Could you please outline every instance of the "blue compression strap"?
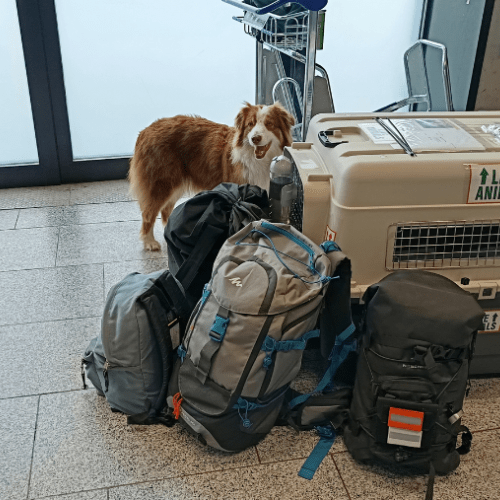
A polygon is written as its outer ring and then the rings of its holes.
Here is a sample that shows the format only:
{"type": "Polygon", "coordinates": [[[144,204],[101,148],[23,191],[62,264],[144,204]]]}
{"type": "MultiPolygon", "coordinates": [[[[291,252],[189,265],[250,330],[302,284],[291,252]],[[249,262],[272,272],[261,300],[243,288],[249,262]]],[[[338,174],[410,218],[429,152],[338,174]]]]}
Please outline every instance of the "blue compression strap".
{"type": "Polygon", "coordinates": [[[229,321],[229,319],[224,318],[220,316],[216,315],[215,320],[212,326],[209,334],[212,339],[218,342],[221,342],[226,332],[229,321]],[[213,333],[217,334],[217,336],[211,334],[213,333]]]}
{"type": "Polygon", "coordinates": [[[182,345],[182,344],[178,346],[177,350],[177,354],[181,361],[181,363],[183,362],[186,355],[187,354],[186,351],[182,345]]]}
{"type": "Polygon", "coordinates": [[[268,336],[265,339],[262,345],[261,350],[268,352],[277,351],[285,351],[305,349],[308,340],[310,339],[319,337],[320,333],[319,329],[317,330],[313,330],[308,332],[298,339],[292,340],[278,341],[268,336]]]}
{"type": "Polygon", "coordinates": [[[339,246],[336,242],[332,241],[324,241],[320,246],[321,248],[325,253],[329,253],[335,251],[339,251],[341,250],[339,246]]]}
{"type": "Polygon", "coordinates": [[[298,475],[306,479],[311,480],[322,462],[330,450],[336,438],[336,433],[332,426],[327,426],[323,427],[319,426],[316,429],[320,438],[320,440],[304,463],[298,475]]]}
{"type": "Polygon", "coordinates": [[[211,292],[212,291],[208,289],[208,284],[205,284],[204,287],[201,299],[201,303],[202,305],[205,303],[211,292]]]}
{"type": "Polygon", "coordinates": [[[308,332],[301,337],[295,340],[278,341],[267,335],[261,347],[261,350],[266,352],[266,356],[263,362],[263,366],[267,369],[272,363],[272,352],[277,351],[303,350],[306,348],[307,342],[310,339],[319,337],[320,333],[319,329],[308,332]]]}
{"type": "Polygon", "coordinates": [[[346,342],[346,341],[356,329],[353,323],[347,328],[337,337],[329,359],[331,360],[330,364],[318,385],[312,393],[305,394],[298,396],[290,401],[289,406],[290,409],[305,402],[311,395],[321,393],[332,380],[338,368],[347,357],[350,352],[356,349],[356,342],[346,342]]]}

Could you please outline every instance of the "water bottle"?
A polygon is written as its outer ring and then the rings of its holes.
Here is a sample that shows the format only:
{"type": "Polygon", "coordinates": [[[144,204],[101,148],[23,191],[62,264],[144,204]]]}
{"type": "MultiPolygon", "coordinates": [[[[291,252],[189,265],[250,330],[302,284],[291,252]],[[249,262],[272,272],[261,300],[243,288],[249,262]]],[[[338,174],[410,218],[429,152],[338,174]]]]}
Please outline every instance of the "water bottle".
{"type": "Polygon", "coordinates": [[[297,195],[297,188],[293,181],[293,169],[291,161],[286,157],[282,155],[274,158],[271,163],[270,170],[270,190],[269,194],[271,210],[271,221],[276,222],[290,224],[290,212],[292,203],[297,195]]]}

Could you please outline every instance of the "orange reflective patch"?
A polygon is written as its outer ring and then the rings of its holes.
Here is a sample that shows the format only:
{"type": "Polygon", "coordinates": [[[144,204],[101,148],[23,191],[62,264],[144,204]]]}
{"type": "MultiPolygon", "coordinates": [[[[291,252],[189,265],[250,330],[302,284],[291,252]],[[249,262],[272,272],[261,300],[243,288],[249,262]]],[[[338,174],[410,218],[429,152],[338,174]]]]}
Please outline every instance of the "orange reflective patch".
{"type": "Polygon", "coordinates": [[[391,407],[389,414],[388,426],[390,427],[402,429],[419,432],[422,431],[424,415],[424,412],[397,408],[391,407]]]}

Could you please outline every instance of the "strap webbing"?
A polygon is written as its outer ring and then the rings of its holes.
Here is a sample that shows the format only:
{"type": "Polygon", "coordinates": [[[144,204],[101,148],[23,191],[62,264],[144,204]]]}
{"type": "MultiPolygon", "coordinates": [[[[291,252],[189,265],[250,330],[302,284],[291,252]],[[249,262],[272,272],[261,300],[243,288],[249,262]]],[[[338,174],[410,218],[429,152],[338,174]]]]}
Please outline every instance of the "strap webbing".
{"type": "Polygon", "coordinates": [[[294,340],[278,341],[267,335],[261,347],[261,350],[266,352],[266,357],[264,358],[263,365],[267,370],[272,363],[272,355],[274,351],[279,351],[286,352],[292,350],[305,350],[308,340],[319,337],[320,333],[319,329],[308,332],[299,338],[294,340]]]}
{"type": "Polygon", "coordinates": [[[457,448],[457,452],[461,455],[463,455],[469,453],[471,448],[472,440],[473,437],[470,431],[466,426],[462,425],[461,425],[459,429],[459,433],[462,433],[462,442],[461,447],[457,448]]]}
{"type": "Polygon", "coordinates": [[[432,462],[430,463],[429,476],[427,486],[426,497],[425,495],[425,500],[433,500],[433,493],[435,477],[435,469],[433,464],[432,462]]]}
{"type": "Polygon", "coordinates": [[[321,393],[333,379],[338,368],[345,360],[350,352],[356,349],[356,342],[345,342],[352,334],[356,329],[353,323],[347,328],[338,336],[336,340],[330,356],[331,361],[330,364],[318,385],[311,393],[300,395],[290,401],[289,408],[291,409],[303,403],[312,396],[310,395],[321,393]]]}
{"type": "Polygon", "coordinates": [[[200,235],[188,258],[183,263],[175,274],[176,279],[180,282],[185,290],[189,288],[193,280],[196,276],[205,259],[221,236],[224,234],[224,229],[207,224],[204,220],[200,219],[192,232],[196,231],[196,227],[200,224],[200,235]]]}
{"type": "Polygon", "coordinates": [[[229,321],[228,316],[228,312],[225,308],[220,307],[210,331],[208,335],[210,339],[201,350],[200,354],[200,358],[196,367],[196,377],[203,385],[205,382],[211,367],[213,357],[219,349],[224,337],[229,321]]]}
{"type": "Polygon", "coordinates": [[[320,440],[304,463],[298,475],[306,479],[311,480],[322,462],[332,447],[336,437],[335,431],[332,426],[319,427],[319,425],[316,429],[320,438],[320,440]]]}

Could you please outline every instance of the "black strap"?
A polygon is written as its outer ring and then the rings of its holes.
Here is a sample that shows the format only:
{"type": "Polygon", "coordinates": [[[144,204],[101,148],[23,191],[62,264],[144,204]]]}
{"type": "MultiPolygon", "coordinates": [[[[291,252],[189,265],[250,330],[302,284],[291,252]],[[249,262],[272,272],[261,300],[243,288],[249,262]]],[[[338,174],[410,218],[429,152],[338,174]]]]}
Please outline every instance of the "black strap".
{"type": "Polygon", "coordinates": [[[429,476],[427,486],[426,497],[425,495],[425,500],[432,500],[433,498],[433,491],[435,479],[435,469],[433,464],[432,462],[430,463],[429,476]]]}
{"type": "Polygon", "coordinates": [[[457,452],[461,455],[463,455],[469,453],[471,448],[472,440],[473,437],[470,431],[466,426],[462,425],[461,425],[459,429],[459,434],[462,433],[462,442],[461,446],[457,449],[457,452]]]}
{"type": "Polygon", "coordinates": [[[166,414],[162,413],[158,415],[151,415],[151,412],[143,412],[143,413],[132,415],[127,417],[127,423],[130,425],[147,425],[162,424],[168,427],[172,427],[176,422],[175,418],[171,415],[166,414]]]}
{"type": "Polygon", "coordinates": [[[149,320],[152,325],[152,330],[158,345],[162,363],[162,384],[156,401],[152,406],[148,413],[153,418],[157,417],[164,408],[166,404],[166,399],[172,361],[172,354],[173,350],[168,326],[161,323],[157,314],[152,314],[147,302],[158,302],[154,310],[162,310],[160,302],[157,296],[151,294],[142,298],[145,310],[149,320]]]}
{"type": "Polygon", "coordinates": [[[175,278],[182,284],[184,290],[188,290],[193,280],[196,276],[206,257],[211,251],[215,244],[224,233],[224,229],[213,226],[201,219],[194,228],[200,226],[199,233],[199,237],[195,245],[188,258],[183,263],[175,274],[175,278]]]}

